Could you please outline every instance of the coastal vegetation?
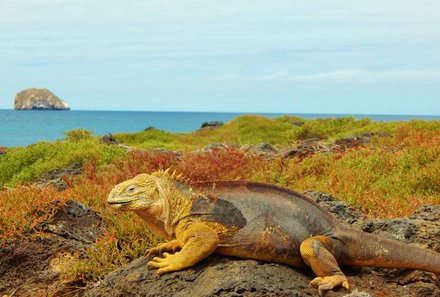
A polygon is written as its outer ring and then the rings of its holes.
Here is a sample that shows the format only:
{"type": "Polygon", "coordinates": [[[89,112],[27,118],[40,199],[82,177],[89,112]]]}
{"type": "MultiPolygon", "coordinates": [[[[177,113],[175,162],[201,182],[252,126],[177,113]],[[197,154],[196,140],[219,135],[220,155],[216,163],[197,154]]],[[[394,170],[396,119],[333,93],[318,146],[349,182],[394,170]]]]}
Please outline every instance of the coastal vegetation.
{"type": "Polygon", "coordinates": [[[10,187],[18,185],[24,185],[35,180],[45,173],[51,170],[65,168],[70,164],[79,163],[84,164],[92,161],[98,165],[106,164],[112,161],[115,157],[124,155],[124,150],[114,146],[110,146],[98,143],[96,139],[92,137],[90,132],[79,128],[78,130],[66,132],[65,140],[50,142],[42,142],[34,144],[24,148],[15,148],[8,150],[6,154],[0,159],[0,187],[10,187]]]}
{"type": "Polygon", "coordinates": [[[414,120],[407,122],[374,122],[368,118],[356,119],[352,117],[314,119],[310,120],[292,116],[284,116],[276,118],[270,118],[252,115],[239,117],[215,129],[200,129],[190,133],[172,133],[152,128],[137,133],[115,134],[117,140],[128,145],[146,149],[157,148],[162,148],[187,151],[197,149],[213,143],[222,143],[239,145],[267,143],[281,147],[289,146],[293,142],[313,138],[332,141],[346,137],[354,136],[372,132],[381,133],[391,133],[399,129],[406,129],[431,131],[440,129],[440,121],[432,121],[414,120]]]}
{"type": "Polygon", "coordinates": [[[440,122],[415,120],[407,122],[374,122],[368,119],[355,119],[351,117],[308,120],[286,116],[272,119],[256,116],[242,116],[216,129],[203,129],[190,133],[176,134],[155,129],[129,134],[115,134],[116,140],[132,148],[128,150],[116,145],[103,144],[87,130],[67,131],[65,139],[54,142],[42,142],[22,148],[7,149],[5,154],[0,156],[0,202],[0,244],[34,232],[37,225],[52,218],[57,208],[70,198],[99,211],[107,226],[106,230],[93,247],[81,255],[75,255],[74,260],[63,270],[63,276],[66,280],[81,279],[85,281],[98,280],[111,270],[144,254],[146,249],[158,243],[158,239],[152,235],[141,220],[130,213],[116,213],[106,206],[107,195],[115,184],[141,173],[149,173],[155,170],[169,168],[183,174],[192,181],[231,179],[271,183],[299,191],[313,190],[327,192],[345,201],[370,217],[398,217],[410,214],[422,204],[440,204],[440,122]],[[324,147],[334,147],[334,149],[287,157],[280,154],[264,154],[242,148],[261,143],[269,143],[279,151],[292,147],[297,147],[310,138],[324,147]],[[82,163],[82,174],[63,178],[68,188],[59,191],[52,187],[39,187],[34,184],[43,174],[52,170],[64,168],[73,163],[82,163]],[[343,138],[370,134],[370,142],[350,147],[338,147],[333,144],[343,138]],[[228,144],[222,148],[203,149],[206,145],[214,143],[228,144]]]}

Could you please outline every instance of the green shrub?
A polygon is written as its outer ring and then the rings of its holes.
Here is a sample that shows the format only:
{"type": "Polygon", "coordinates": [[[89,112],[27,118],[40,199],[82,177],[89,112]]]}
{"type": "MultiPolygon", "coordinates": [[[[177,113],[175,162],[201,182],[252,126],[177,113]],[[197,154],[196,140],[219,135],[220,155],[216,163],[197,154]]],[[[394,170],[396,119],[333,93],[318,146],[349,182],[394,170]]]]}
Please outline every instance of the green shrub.
{"type": "Polygon", "coordinates": [[[268,143],[282,147],[289,146],[294,142],[316,137],[323,140],[333,141],[338,139],[374,132],[392,134],[402,128],[408,128],[414,130],[422,130],[435,131],[440,129],[440,121],[429,121],[415,120],[408,122],[374,122],[367,118],[356,119],[353,117],[331,118],[314,119],[308,120],[293,116],[285,116],[274,118],[270,118],[254,115],[245,115],[236,118],[215,129],[202,129],[188,133],[173,133],[155,129],[134,133],[123,133],[114,135],[119,142],[138,148],[161,148],[187,151],[201,148],[211,143],[222,143],[238,145],[268,143]]]}
{"type": "Polygon", "coordinates": [[[92,131],[79,128],[79,129],[67,131],[62,133],[65,135],[65,140],[70,141],[90,140],[93,138],[92,133],[93,135],[92,131]]]}
{"type": "Polygon", "coordinates": [[[88,161],[96,160],[98,165],[109,163],[116,157],[124,154],[124,150],[118,147],[98,143],[95,139],[87,137],[87,133],[81,138],[72,137],[69,141],[42,142],[22,148],[11,149],[4,157],[0,158],[0,187],[5,186],[12,186],[34,181],[44,173],[56,169],[62,169],[73,163],[79,163],[83,164],[88,161]]]}

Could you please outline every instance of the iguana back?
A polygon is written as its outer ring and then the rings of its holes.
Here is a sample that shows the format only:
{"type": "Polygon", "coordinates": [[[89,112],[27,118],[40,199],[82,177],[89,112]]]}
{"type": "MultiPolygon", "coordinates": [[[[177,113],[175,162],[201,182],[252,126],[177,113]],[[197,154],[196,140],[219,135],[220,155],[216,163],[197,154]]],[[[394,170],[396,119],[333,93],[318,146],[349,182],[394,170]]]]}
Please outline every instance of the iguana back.
{"type": "Polygon", "coordinates": [[[279,187],[259,183],[236,181],[218,181],[190,184],[194,191],[204,194],[208,199],[201,198],[194,201],[191,213],[197,220],[220,223],[228,227],[232,232],[220,238],[219,248],[215,251],[227,255],[239,255],[243,257],[274,261],[299,266],[303,264],[299,247],[304,240],[315,235],[334,236],[341,224],[330,214],[322,209],[319,205],[309,198],[299,193],[279,187]]]}

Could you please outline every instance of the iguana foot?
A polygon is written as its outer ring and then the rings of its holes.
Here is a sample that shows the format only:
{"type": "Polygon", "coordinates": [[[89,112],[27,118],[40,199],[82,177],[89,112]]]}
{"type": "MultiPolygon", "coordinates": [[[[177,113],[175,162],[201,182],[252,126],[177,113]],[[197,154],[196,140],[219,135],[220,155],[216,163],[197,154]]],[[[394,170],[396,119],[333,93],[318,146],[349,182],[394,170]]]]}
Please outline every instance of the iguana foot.
{"type": "Polygon", "coordinates": [[[177,251],[181,249],[181,246],[177,240],[173,240],[168,242],[160,244],[157,246],[153,248],[151,248],[146,251],[146,255],[149,260],[152,256],[156,256],[161,254],[165,252],[171,252],[175,253],[177,251]]]}
{"type": "Polygon", "coordinates": [[[178,253],[173,255],[165,252],[164,254],[163,252],[163,258],[159,257],[154,257],[151,262],[150,260],[147,264],[147,266],[154,268],[158,268],[157,272],[160,276],[161,275],[168,272],[177,271],[187,267],[187,266],[182,265],[181,261],[179,261],[181,257],[178,253]]]}
{"type": "Polygon", "coordinates": [[[339,267],[336,259],[334,255],[338,253],[338,242],[330,237],[324,236],[316,236],[305,239],[301,244],[300,249],[301,255],[305,263],[311,267],[313,271],[318,277],[312,280],[309,285],[312,287],[318,287],[320,295],[325,291],[333,289],[334,287],[341,286],[347,289],[349,288],[348,280],[339,267]]]}
{"type": "Polygon", "coordinates": [[[331,275],[333,276],[329,276],[317,277],[310,282],[309,286],[318,288],[320,292],[333,289],[334,287],[341,286],[345,288],[345,289],[349,289],[349,284],[347,278],[343,275],[331,275]]]}

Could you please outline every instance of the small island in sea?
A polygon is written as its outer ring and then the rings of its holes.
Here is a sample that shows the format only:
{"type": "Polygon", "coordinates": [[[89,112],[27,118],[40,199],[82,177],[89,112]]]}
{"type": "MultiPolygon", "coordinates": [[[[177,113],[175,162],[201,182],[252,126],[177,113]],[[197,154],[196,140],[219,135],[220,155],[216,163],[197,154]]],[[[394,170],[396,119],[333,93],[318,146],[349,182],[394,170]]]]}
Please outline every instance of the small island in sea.
{"type": "Polygon", "coordinates": [[[47,89],[31,88],[20,91],[16,95],[14,101],[14,109],[17,110],[70,110],[69,104],[63,100],[58,97],[47,89]]]}

